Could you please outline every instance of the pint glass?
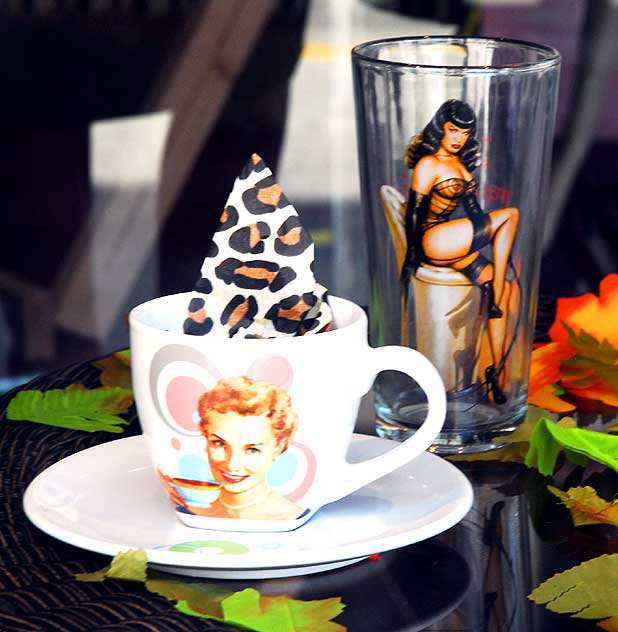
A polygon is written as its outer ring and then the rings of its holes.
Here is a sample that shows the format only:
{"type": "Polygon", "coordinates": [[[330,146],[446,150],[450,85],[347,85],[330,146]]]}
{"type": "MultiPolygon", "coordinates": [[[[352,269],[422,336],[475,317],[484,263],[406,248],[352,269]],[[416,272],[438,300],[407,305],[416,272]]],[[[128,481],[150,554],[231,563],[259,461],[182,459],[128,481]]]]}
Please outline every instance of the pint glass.
{"type": "MultiPolygon", "coordinates": [[[[443,453],[482,451],[496,447],[495,438],[513,431],[525,416],[529,366],[537,299],[545,200],[552,147],[560,56],[549,47],[518,41],[449,37],[409,37],[370,42],[355,47],[352,52],[362,203],[365,215],[370,273],[370,333],[372,345],[405,344],[422,351],[439,370],[448,392],[448,419],[433,449],[443,453]]],[[[426,405],[419,387],[401,373],[385,372],[375,382],[377,434],[402,439],[413,433],[425,417],[426,405]]]]}

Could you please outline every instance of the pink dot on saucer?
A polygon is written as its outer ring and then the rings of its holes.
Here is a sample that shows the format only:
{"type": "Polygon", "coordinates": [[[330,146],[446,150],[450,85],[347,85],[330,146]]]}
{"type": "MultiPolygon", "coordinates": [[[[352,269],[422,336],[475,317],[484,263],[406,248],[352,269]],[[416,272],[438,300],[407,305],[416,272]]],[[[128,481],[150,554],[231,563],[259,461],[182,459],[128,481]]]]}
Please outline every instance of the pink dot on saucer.
{"type": "Polygon", "coordinates": [[[181,443],[178,438],[174,437],[171,440],[171,445],[173,449],[178,451],[181,447],[181,443]]]}
{"type": "Polygon", "coordinates": [[[166,390],[166,401],[169,412],[174,422],[180,429],[190,432],[199,433],[200,429],[194,418],[194,414],[196,410],[199,397],[207,390],[204,385],[194,378],[186,376],[179,376],[172,379],[169,383],[166,390]]]}
{"type": "Polygon", "coordinates": [[[289,388],[292,382],[293,376],[292,368],[287,360],[280,356],[266,356],[256,360],[249,369],[248,376],[255,380],[266,381],[285,389],[289,388]]]}

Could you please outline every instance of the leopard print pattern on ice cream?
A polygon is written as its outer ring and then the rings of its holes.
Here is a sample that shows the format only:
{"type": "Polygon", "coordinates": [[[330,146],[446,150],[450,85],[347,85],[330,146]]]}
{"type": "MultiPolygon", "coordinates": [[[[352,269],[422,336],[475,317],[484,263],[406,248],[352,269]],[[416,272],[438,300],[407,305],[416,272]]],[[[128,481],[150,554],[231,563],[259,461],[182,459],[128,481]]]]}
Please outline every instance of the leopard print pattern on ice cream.
{"type": "Polygon", "coordinates": [[[255,153],[237,178],[202,266],[201,273],[191,297],[183,330],[186,334],[201,335],[213,333],[250,338],[264,338],[302,335],[330,330],[332,323],[332,316],[327,300],[327,290],[316,282],[313,273],[314,246],[311,238],[263,160],[255,153]]]}

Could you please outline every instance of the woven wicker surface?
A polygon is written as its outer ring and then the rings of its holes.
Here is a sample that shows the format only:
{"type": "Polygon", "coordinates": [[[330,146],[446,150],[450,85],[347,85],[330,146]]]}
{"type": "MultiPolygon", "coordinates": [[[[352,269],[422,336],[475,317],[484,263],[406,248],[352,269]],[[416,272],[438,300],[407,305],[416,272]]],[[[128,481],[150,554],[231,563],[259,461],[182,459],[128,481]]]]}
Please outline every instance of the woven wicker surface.
{"type": "MultiPolygon", "coordinates": [[[[170,602],[147,591],[142,584],[109,580],[103,582],[87,583],[77,581],[73,574],[98,570],[110,562],[108,557],[73,547],[47,535],[30,523],[23,510],[22,499],[28,484],[45,468],[71,454],[119,437],[105,432],[89,433],[52,427],[28,422],[7,421],[4,412],[15,390],[0,396],[0,631],[83,632],[125,632],[134,631],[179,632],[199,630],[230,631],[238,628],[188,616],[176,611],[170,602]]],[[[99,387],[99,371],[89,362],[37,378],[23,387],[45,390],[63,388],[73,383],[80,383],[90,388],[99,387]]],[[[141,431],[132,408],[128,415],[130,423],[122,436],[136,435],[141,431]]]]}

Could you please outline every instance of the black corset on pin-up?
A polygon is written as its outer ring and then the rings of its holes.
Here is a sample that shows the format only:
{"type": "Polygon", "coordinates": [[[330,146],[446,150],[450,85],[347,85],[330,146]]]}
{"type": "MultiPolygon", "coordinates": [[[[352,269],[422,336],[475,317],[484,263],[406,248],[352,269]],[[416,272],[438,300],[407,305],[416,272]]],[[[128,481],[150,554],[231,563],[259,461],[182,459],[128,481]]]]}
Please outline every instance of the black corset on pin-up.
{"type": "Polygon", "coordinates": [[[414,270],[423,262],[429,261],[422,248],[422,238],[425,232],[438,225],[449,221],[451,215],[457,208],[461,204],[468,218],[473,224],[473,238],[467,254],[478,251],[491,242],[491,221],[489,215],[484,212],[478,203],[476,196],[476,182],[473,178],[469,180],[454,177],[443,180],[434,185],[428,195],[422,196],[417,196],[416,204],[410,204],[410,199],[406,213],[406,228],[407,250],[401,277],[408,270],[414,270]]]}

